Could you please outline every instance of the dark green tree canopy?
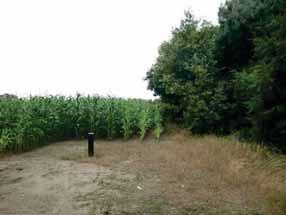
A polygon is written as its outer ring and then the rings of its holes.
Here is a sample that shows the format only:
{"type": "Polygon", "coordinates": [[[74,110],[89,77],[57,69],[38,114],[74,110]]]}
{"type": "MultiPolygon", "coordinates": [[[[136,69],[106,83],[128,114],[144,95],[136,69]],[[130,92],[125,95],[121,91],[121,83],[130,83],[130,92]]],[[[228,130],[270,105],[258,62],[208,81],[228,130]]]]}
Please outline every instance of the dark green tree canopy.
{"type": "Polygon", "coordinates": [[[251,138],[261,142],[270,144],[286,151],[285,143],[286,139],[286,0],[229,0],[219,8],[219,25],[215,26],[203,21],[197,21],[188,11],[185,18],[178,27],[173,30],[171,39],[163,43],[159,50],[159,56],[156,62],[147,73],[148,89],[153,90],[155,95],[159,95],[162,101],[170,106],[170,114],[174,119],[179,117],[193,132],[214,132],[218,131],[226,133],[239,130],[243,138],[251,138]]]}
{"type": "Polygon", "coordinates": [[[221,104],[226,100],[223,89],[223,84],[216,77],[217,73],[216,64],[216,60],[214,55],[215,45],[215,39],[219,28],[205,21],[197,21],[191,14],[187,12],[186,17],[178,28],[174,29],[171,40],[163,43],[159,50],[159,56],[156,62],[147,74],[148,85],[149,89],[153,90],[155,94],[160,96],[163,102],[173,105],[175,109],[176,117],[181,117],[187,126],[197,132],[206,132],[218,128],[217,124],[221,122],[223,109],[227,108],[227,104],[223,107],[221,104]]]}
{"type": "Polygon", "coordinates": [[[227,2],[220,10],[219,16],[220,28],[217,40],[216,50],[218,58],[218,68],[223,76],[234,83],[233,87],[228,91],[228,97],[232,96],[237,105],[237,110],[245,110],[241,117],[247,119],[254,129],[250,131],[261,141],[273,144],[277,143],[281,149],[282,144],[286,139],[286,117],[285,113],[286,95],[286,38],[286,0],[233,0],[227,2]]]}

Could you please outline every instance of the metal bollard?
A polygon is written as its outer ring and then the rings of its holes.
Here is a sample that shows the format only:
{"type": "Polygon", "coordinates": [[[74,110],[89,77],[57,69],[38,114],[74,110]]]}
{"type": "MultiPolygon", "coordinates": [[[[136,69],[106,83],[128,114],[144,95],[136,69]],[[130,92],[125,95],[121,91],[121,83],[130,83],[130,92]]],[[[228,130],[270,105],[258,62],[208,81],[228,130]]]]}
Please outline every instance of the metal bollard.
{"type": "Polygon", "coordinates": [[[88,135],[88,156],[90,157],[94,156],[94,134],[93,132],[89,132],[88,135]]]}

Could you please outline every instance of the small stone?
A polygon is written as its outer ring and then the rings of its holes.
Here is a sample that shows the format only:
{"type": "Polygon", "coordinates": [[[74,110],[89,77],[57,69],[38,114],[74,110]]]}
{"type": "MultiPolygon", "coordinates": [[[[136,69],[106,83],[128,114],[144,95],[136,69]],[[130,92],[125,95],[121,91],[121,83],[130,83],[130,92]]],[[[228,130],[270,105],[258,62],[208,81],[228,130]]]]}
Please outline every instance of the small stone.
{"type": "Polygon", "coordinates": [[[17,172],[18,171],[22,171],[24,169],[21,167],[16,167],[17,172]]]}

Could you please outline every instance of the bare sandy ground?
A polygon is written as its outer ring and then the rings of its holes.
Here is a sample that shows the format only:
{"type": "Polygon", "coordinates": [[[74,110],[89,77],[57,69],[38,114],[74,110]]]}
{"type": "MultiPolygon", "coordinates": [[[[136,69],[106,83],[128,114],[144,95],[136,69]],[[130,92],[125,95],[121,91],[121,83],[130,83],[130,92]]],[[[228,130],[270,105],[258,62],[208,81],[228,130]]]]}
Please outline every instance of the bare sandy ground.
{"type": "Polygon", "coordinates": [[[98,188],[98,182],[111,172],[109,170],[93,164],[62,160],[61,157],[72,151],[83,150],[83,142],[65,142],[63,143],[50,145],[21,155],[16,155],[9,157],[0,160],[0,214],[3,215],[17,214],[21,215],[58,214],[68,215],[75,214],[88,214],[89,210],[90,202],[81,196],[93,195],[98,188]]]}
{"type": "MultiPolygon", "coordinates": [[[[192,145],[184,143],[185,139],[178,136],[174,139],[168,137],[158,143],[154,140],[147,140],[142,144],[139,140],[121,141],[97,141],[95,158],[88,158],[86,154],[87,141],[68,141],[49,145],[32,151],[17,155],[7,156],[0,158],[0,215],[92,215],[125,214],[168,214],[172,215],[187,214],[244,214],[261,215],[266,213],[264,206],[264,194],[258,192],[259,188],[253,185],[258,183],[249,177],[243,180],[236,176],[245,170],[245,165],[248,161],[239,157],[230,162],[222,159],[225,152],[219,146],[215,146],[212,139],[206,139],[200,143],[192,145]],[[213,148],[206,152],[206,144],[212,144],[213,148]],[[223,155],[215,159],[211,159],[214,155],[219,153],[223,155]]],[[[278,207],[277,214],[281,212],[278,207]]],[[[243,179],[248,175],[242,175],[243,179]]]]}

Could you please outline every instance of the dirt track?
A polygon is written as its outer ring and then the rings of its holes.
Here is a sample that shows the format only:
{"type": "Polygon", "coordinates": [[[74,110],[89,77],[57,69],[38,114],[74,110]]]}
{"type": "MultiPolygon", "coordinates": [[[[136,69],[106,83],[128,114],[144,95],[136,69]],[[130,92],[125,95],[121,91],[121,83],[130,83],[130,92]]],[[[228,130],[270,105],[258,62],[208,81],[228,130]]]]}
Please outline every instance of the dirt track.
{"type": "Polygon", "coordinates": [[[61,214],[65,215],[76,214],[89,214],[89,203],[88,199],[81,198],[82,196],[93,195],[98,188],[98,181],[106,175],[110,173],[109,169],[99,167],[93,164],[62,160],[61,157],[73,150],[83,150],[81,143],[71,142],[63,142],[65,143],[51,145],[37,150],[20,155],[16,155],[2,160],[0,162],[0,214],[6,215],[13,214],[34,215],[43,214],[61,214]]]}
{"type": "Polygon", "coordinates": [[[120,214],[165,214],[175,215],[196,214],[264,214],[263,194],[258,193],[261,189],[256,187],[257,182],[244,172],[246,160],[234,159],[230,155],[228,159],[220,144],[216,144],[212,138],[206,139],[201,142],[192,145],[183,143],[185,140],[178,136],[175,144],[173,139],[165,138],[159,145],[153,140],[147,140],[143,145],[138,141],[98,141],[95,158],[89,159],[86,155],[86,141],[70,141],[52,144],[27,153],[0,158],[0,215],[51,215],[55,214],[62,215],[97,215],[120,214]],[[239,173],[240,177],[236,177],[239,173]]]}

